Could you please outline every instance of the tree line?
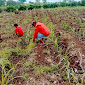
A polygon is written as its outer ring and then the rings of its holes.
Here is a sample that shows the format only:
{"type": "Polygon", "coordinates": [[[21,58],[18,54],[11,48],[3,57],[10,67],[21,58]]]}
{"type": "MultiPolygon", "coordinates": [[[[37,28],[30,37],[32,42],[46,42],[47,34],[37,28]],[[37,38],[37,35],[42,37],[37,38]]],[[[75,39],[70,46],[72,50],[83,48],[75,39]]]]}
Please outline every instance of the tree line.
{"type": "Polygon", "coordinates": [[[8,12],[12,12],[16,10],[16,9],[21,10],[29,10],[41,8],[47,9],[45,8],[51,8],[62,7],[71,6],[69,7],[78,6],[85,6],[85,0],[80,1],[68,0],[64,0],[61,2],[49,3],[45,0],[42,0],[43,3],[40,3],[40,0],[36,0],[36,2],[33,2],[29,1],[29,3],[23,3],[27,1],[25,0],[21,0],[15,1],[11,0],[5,1],[7,0],[0,0],[0,12],[3,10],[7,11],[8,12]],[[4,7],[5,8],[3,8],[3,7],[4,7]]]}

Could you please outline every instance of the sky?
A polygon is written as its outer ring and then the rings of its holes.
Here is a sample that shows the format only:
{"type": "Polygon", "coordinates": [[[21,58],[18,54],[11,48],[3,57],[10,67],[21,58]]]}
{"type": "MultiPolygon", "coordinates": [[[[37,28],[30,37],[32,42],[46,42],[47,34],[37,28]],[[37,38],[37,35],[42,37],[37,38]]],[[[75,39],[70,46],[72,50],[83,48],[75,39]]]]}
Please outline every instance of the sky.
{"type": "MultiPolygon", "coordinates": [[[[61,0],[47,0],[47,2],[59,2],[63,0],[61,0]]],[[[27,2],[32,1],[30,2],[35,2],[37,0],[26,0],[27,2]]],[[[82,1],[80,0],[73,0],[76,1],[82,1]]],[[[19,0],[15,0],[13,1],[17,1],[19,0]]],[[[39,0],[41,1],[43,0],[39,0]]]]}

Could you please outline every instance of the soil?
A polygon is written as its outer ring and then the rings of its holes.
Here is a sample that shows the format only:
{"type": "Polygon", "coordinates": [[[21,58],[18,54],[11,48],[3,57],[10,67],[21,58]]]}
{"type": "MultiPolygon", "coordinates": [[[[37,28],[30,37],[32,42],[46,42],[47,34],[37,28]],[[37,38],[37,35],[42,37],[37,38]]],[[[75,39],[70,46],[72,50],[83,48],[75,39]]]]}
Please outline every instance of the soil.
{"type": "MultiPolygon", "coordinates": [[[[68,49],[69,55],[67,55],[71,58],[69,60],[70,64],[70,68],[71,67],[75,69],[76,68],[78,72],[76,73],[85,73],[85,43],[80,39],[76,36],[70,33],[69,34],[66,30],[65,31],[61,25],[62,20],[63,22],[67,22],[72,25],[71,26],[76,28],[76,29],[80,27],[80,25],[76,25],[72,23],[71,19],[64,18],[63,15],[60,15],[55,12],[55,11],[54,9],[55,16],[56,18],[60,18],[61,21],[57,21],[59,20],[53,18],[52,15],[51,11],[47,10],[44,11],[44,12],[50,20],[49,21],[56,25],[55,29],[55,33],[56,37],[61,35],[66,37],[66,39],[60,40],[58,42],[59,46],[60,46],[64,49],[62,53],[63,56],[66,52],[67,47],[69,47],[69,51],[68,49]]],[[[49,66],[53,63],[57,63],[58,64],[60,60],[60,58],[56,56],[60,55],[59,54],[56,50],[54,46],[54,44],[42,45],[38,44],[32,49],[32,53],[30,54],[31,55],[26,57],[30,57],[30,60],[34,60],[33,57],[34,56],[36,56],[35,60],[37,61],[37,65],[42,65],[49,66]],[[45,53],[42,51],[46,50],[50,53],[45,53]]],[[[64,82],[63,78],[59,75],[55,76],[55,74],[53,75],[54,74],[43,75],[40,77],[36,78],[33,74],[33,70],[28,71],[30,72],[26,72],[27,73],[31,75],[31,78],[28,80],[22,79],[24,78],[19,78],[19,77],[14,79],[12,82],[14,85],[33,85],[35,81],[39,84],[37,85],[47,85],[51,84],[56,85],[71,85],[69,84],[64,82]]],[[[4,42],[8,44],[8,46],[12,48],[16,47],[17,43],[15,42],[11,42],[11,41],[20,39],[18,37],[13,35],[8,38],[2,37],[2,39],[0,39],[0,43],[4,42]]],[[[19,55],[17,57],[16,53],[12,53],[13,58],[11,59],[9,59],[12,64],[16,64],[19,62],[24,62],[26,61],[21,59],[25,56],[19,55]]],[[[41,10],[35,11],[33,13],[33,9],[32,11],[29,11],[29,14],[30,15],[32,16],[32,20],[36,19],[35,18],[35,15],[39,17],[39,20],[40,22],[41,20],[40,16],[41,18],[42,16],[42,12],[41,10]]],[[[25,20],[26,16],[25,15],[28,13],[28,12],[24,12],[19,14],[22,18],[21,19],[18,14],[13,18],[16,18],[18,19],[18,16],[20,20],[20,23],[23,23],[24,19],[25,20]],[[23,16],[24,16],[25,16],[24,18],[23,16]]],[[[17,68],[17,72],[14,74],[19,76],[24,74],[26,73],[24,72],[20,73],[20,69],[24,68],[23,67],[23,66],[19,64],[20,65],[17,65],[16,70],[17,68]]],[[[69,15],[74,17],[72,17],[74,20],[79,18],[76,15],[76,17],[71,13],[67,11],[63,11],[67,16],[69,15]]],[[[83,20],[81,21],[84,22],[84,14],[78,11],[80,15],[81,14],[83,15],[81,16],[83,20]]],[[[1,50],[6,47],[4,47],[0,46],[0,50],[1,50]]],[[[62,67],[63,63],[63,60],[61,65],[59,65],[59,68],[62,67]]],[[[2,34],[5,35],[7,34],[2,34]]],[[[1,70],[0,72],[1,74],[1,70]]]]}

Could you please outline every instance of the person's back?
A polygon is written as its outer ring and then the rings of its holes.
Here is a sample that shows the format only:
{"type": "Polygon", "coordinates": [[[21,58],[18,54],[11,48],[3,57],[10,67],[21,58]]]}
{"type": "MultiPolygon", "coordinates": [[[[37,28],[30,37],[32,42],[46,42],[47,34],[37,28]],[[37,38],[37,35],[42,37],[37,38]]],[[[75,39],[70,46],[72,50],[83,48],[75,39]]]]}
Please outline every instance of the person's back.
{"type": "Polygon", "coordinates": [[[23,36],[24,33],[21,27],[20,26],[15,29],[15,33],[19,32],[18,33],[19,36],[23,36]]]}
{"type": "Polygon", "coordinates": [[[35,30],[33,38],[33,42],[35,42],[35,38],[36,39],[42,43],[43,45],[44,43],[44,38],[50,35],[50,31],[43,23],[37,22],[37,24],[35,20],[34,22],[33,20],[32,25],[33,26],[35,27],[35,30]]]}
{"type": "Polygon", "coordinates": [[[14,25],[16,29],[15,30],[15,34],[19,36],[23,36],[24,33],[21,27],[16,24],[14,24],[14,25]]]}
{"type": "Polygon", "coordinates": [[[37,21],[35,29],[37,29],[39,33],[41,33],[46,36],[48,36],[50,33],[49,29],[42,23],[38,22],[37,21]]]}

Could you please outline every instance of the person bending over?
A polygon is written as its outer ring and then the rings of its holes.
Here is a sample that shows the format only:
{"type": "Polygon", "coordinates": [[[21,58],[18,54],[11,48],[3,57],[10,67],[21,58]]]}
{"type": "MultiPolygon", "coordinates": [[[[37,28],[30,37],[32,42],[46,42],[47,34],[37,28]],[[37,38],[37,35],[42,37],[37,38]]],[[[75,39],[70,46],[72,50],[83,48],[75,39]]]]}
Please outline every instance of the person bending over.
{"type": "Polygon", "coordinates": [[[50,35],[50,31],[43,23],[34,21],[32,22],[32,26],[36,27],[35,28],[33,40],[34,43],[36,38],[38,41],[41,41],[41,44],[44,44],[44,38],[50,35]]]}
{"type": "Polygon", "coordinates": [[[16,29],[15,30],[15,34],[19,37],[20,37],[24,35],[24,33],[21,27],[19,26],[17,25],[19,24],[14,24],[14,26],[16,29]]]}

